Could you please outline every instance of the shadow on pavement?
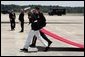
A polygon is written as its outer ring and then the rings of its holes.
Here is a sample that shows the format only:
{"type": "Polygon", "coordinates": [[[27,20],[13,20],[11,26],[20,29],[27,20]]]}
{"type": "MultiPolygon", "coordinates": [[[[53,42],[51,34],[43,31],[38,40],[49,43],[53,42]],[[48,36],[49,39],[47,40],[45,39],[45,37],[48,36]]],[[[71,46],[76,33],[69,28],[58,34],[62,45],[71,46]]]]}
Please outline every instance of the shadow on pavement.
{"type": "MultiPolygon", "coordinates": [[[[78,48],[66,47],[51,47],[47,50],[50,51],[82,51],[83,53],[84,49],[85,48],[78,48]]],[[[43,51],[45,48],[46,47],[38,46],[37,47],[39,51],[43,51]]]]}
{"type": "Polygon", "coordinates": [[[84,52],[84,48],[78,48],[66,47],[51,47],[47,50],[49,51],[44,51],[45,49],[45,47],[40,46],[36,46],[38,49],[38,51],[27,51],[29,52],[19,51],[21,52],[28,53],[32,53],[43,52],[56,51],[64,51],[67,52],[65,51],[74,52],[84,52]]]}

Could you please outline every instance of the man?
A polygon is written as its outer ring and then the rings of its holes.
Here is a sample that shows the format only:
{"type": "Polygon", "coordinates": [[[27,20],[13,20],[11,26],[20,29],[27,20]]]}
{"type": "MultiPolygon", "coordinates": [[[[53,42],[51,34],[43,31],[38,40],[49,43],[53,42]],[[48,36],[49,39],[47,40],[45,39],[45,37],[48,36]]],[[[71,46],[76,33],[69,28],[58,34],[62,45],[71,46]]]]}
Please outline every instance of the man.
{"type": "Polygon", "coordinates": [[[15,31],[15,20],[16,16],[13,10],[11,10],[11,12],[9,14],[10,21],[11,27],[12,32],[14,29],[15,31]]]}
{"type": "MultiPolygon", "coordinates": [[[[40,11],[41,10],[37,7],[35,7],[36,12],[37,10],[37,16],[36,14],[37,18],[38,18],[43,20],[38,22],[40,22],[40,26],[39,24],[40,27],[45,26],[45,25],[43,21],[47,21],[46,20],[44,16],[40,11]],[[43,24],[43,25],[42,26],[42,24],[43,24]]],[[[45,51],[47,51],[48,50],[50,45],[51,45],[52,41],[50,41],[44,33],[40,31],[40,34],[43,38],[45,40],[48,42],[48,47],[46,47],[45,51]]],[[[35,46],[37,38],[35,35],[33,38],[32,45],[31,43],[30,47],[35,47],[36,45],[35,46]]],[[[30,17],[29,20],[30,21],[31,21],[30,17]]]]}
{"type": "Polygon", "coordinates": [[[19,16],[19,20],[21,25],[21,31],[19,32],[23,32],[24,30],[24,11],[25,10],[21,9],[21,12],[19,16]]]}
{"type": "Polygon", "coordinates": [[[31,30],[29,32],[28,36],[24,45],[23,49],[20,49],[21,51],[28,52],[28,47],[30,47],[31,39],[32,41],[34,34],[45,46],[49,46],[48,45],[45,41],[41,36],[39,30],[43,28],[44,26],[39,28],[39,26],[40,22],[38,21],[42,21],[43,23],[43,19],[39,20],[36,16],[33,16],[36,14],[36,10],[34,8],[33,10],[34,14],[33,12],[32,16],[31,20],[32,18],[31,23],[31,30]],[[35,19],[35,17],[36,17],[36,18],[35,19]],[[35,30],[35,28],[36,28],[36,29],[35,30]]]}
{"type": "MultiPolygon", "coordinates": [[[[37,13],[35,13],[35,9],[34,12],[31,13],[30,11],[28,13],[29,22],[32,23],[31,28],[32,28],[32,30],[38,31],[37,30],[38,30],[44,27],[45,25],[43,25],[46,21],[45,18],[42,13],[39,12],[37,12],[37,10],[36,11],[37,13]],[[39,21],[37,23],[34,23],[34,20],[37,20],[38,19],[39,21]],[[38,14],[40,18],[38,18],[38,14]],[[36,16],[34,17],[34,15],[36,16]],[[36,17],[36,18],[35,17],[36,17]],[[38,23],[38,24],[37,23],[38,23]],[[40,23],[41,23],[41,24],[40,23]]],[[[51,45],[52,42],[46,36],[43,32],[40,31],[40,34],[44,40],[46,40],[48,42],[48,45],[44,51],[47,51],[49,49],[49,47],[51,45]]],[[[36,39],[37,39],[36,35],[35,34],[33,38],[32,44],[30,45],[30,47],[35,47],[35,44],[36,44],[36,39]]],[[[22,49],[20,50],[27,51],[27,48],[24,48],[27,47],[28,44],[25,45],[25,47],[22,49]]],[[[29,43],[29,41],[27,41],[29,43]]],[[[30,39],[27,39],[30,40],[30,39]]],[[[36,8],[37,9],[37,8],[36,8]]],[[[38,10],[39,10],[39,9],[38,10]]],[[[43,41],[43,40],[42,40],[43,41]]]]}

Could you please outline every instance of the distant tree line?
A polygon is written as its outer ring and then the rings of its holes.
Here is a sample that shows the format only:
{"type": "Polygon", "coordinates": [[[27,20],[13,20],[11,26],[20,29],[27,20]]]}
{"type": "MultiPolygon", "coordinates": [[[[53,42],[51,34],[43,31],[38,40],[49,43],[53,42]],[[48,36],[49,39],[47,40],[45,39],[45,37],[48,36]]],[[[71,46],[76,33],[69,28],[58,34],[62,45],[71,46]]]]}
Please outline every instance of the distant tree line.
{"type": "Polygon", "coordinates": [[[39,8],[43,11],[41,12],[47,13],[50,9],[55,8],[62,8],[66,9],[66,12],[69,13],[84,13],[84,7],[68,7],[56,6],[47,6],[35,5],[25,5],[27,6],[23,5],[25,6],[13,5],[14,4],[10,5],[5,5],[1,4],[1,11],[8,11],[12,9],[16,12],[19,12],[21,8],[22,9],[25,9],[23,8],[29,7],[34,8],[36,6],[41,7],[39,8]]]}

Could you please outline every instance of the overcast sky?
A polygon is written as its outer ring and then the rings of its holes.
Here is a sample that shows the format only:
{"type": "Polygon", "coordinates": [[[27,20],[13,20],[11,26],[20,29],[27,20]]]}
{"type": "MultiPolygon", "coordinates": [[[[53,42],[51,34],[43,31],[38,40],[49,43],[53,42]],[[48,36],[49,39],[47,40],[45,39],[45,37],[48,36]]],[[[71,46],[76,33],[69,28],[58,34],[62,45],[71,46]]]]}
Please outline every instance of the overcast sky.
{"type": "Polygon", "coordinates": [[[21,6],[24,5],[54,5],[65,6],[78,7],[79,6],[80,7],[84,7],[84,1],[1,1],[1,4],[10,5],[10,4],[21,5],[21,6]]]}

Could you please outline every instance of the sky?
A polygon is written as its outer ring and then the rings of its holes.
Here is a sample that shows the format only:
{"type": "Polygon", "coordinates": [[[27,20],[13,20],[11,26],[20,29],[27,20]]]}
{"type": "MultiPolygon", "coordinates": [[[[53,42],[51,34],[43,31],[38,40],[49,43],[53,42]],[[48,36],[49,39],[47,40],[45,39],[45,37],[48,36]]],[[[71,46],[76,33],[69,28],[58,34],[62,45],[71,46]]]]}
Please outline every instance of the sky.
{"type": "Polygon", "coordinates": [[[1,4],[8,5],[12,4],[24,6],[22,5],[55,5],[64,6],[77,7],[84,7],[84,1],[1,1],[1,4]]]}

